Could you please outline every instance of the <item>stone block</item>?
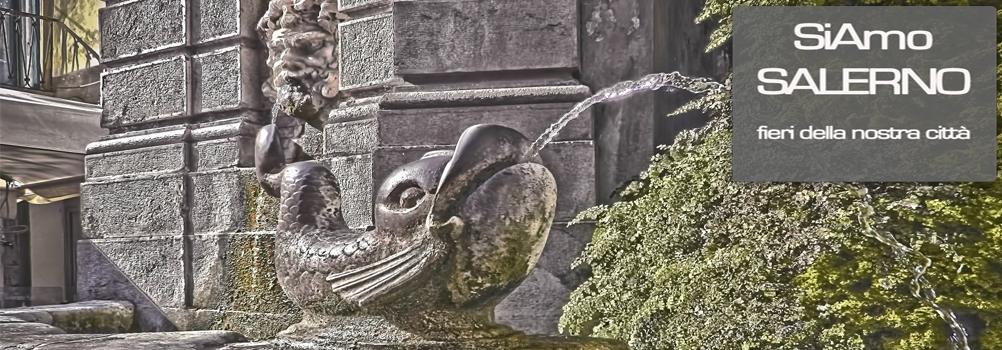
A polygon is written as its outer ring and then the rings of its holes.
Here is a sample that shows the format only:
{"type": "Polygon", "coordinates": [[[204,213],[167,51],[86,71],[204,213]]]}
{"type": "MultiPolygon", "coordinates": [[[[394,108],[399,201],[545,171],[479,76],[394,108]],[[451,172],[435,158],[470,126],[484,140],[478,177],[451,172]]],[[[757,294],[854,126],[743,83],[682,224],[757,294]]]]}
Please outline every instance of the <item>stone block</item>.
{"type": "Polygon", "coordinates": [[[183,116],[186,112],[187,76],[184,57],[178,56],[173,58],[106,72],[102,77],[102,97],[103,109],[101,126],[107,128],[136,124],[183,116]]]}
{"type": "Polygon", "coordinates": [[[261,193],[260,186],[257,182],[253,170],[249,168],[235,168],[191,173],[192,194],[190,216],[192,232],[196,234],[211,233],[230,233],[257,231],[261,228],[256,221],[259,202],[258,198],[261,193]]]}
{"type": "Polygon", "coordinates": [[[179,144],[185,141],[187,130],[187,126],[169,126],[171,127],[149,129],[110,135],[101,138],[100,140],[87,144],[85,154],[96,154],[158,146],[172,144],[179,144]]]}
{"type": "Polygon", "coordinates": [[[227,330],[237,332],[252,340],[260,340],[273,339],[279,332],[300,321],[302,316],[298,310],[291,309],[284,313],[263,313],[198,309],[187,309],[167,308],[163,310],[181,330],[227,330]]]}
{"type": "Polygon", "coordinates": [[[184,44],[186,34],[185,23],[185,2],[181,0],[137,0],[112,4],[99,10],[101,42],[100,48],[102,61],[111,61],[117,59],[179,46],[184,44]]]}
{"type": "Polygon", "coordinates": [[[593,141],[564,141],[549,143],[540,154],[543,162],[553,174],[558,186],[557,210],[555,218],[556,222],[570,221],[579,213],[595,205],[595,153],[593,141]]]}
{"type": "Polygon", "coordinates": [[[264,99],[260,89],[263,79],[258,72],[260,63],[256,54],[249,48],[231,47],[194,56],[192,65],[195,85],[194,90],[194,97],[195,113],[244,108],[261,108],[264,99]]]}
{"type": "Polygon", "coordinates": [[[1,337],[0,347],[7,349],[81,350],[162,350],[219,349],[229,344],[246,341],[245,337],[237,333],[228,331],[190,331],[188,332],[158,332],[119,334],[112,336],[105,334],[59,334],[29,335],[13,337],[1,337]]]}
{"type": "Polygon", "coordinates": [[[180,171],[185,168],[184,155],[185,144],[179,143],[166,145],[90,155],[85,157],[85,174],[88,179],[117,175],[180,171]]]}
{"type": "MultiPolygon", "coordinates": [[[[572,103],[556,103],[552,104],[508,105],[497,106],[387,110],[379,112],[378,139],[381,146],[427,145],[441,145],[454,144],[468,127],[478,124],[496,124],[510,127],[533,139],[539,136],[565,113],[573,108],[572,103]]],[[[570,122],[557,136],[555,141],[591,139],[591,113],[587,110],[582,116],[570,122]]]]}
{"type": "Polygon", "coordinates": [[[260,111],[242,110],[231,118],[219,120],[198,124],[189,124],[191,127],[190,140],[197,142],[240,136],[251,137],[256,137],[257,133],[260,129],[261,125],[256,123],[262,119],[260,111]]]}
{"type": "Polygon", "coordinates": [[[199,0],[198,9],[200,25],[197,36],[200,43],[231,37],[243,37],[258,40],[255,30],[257,22],[264,14],[268,1],[214,0],[199,0]]]}
{"type": "Polygon", "coordinates": [[[280,206],[279,199],[266,194],[258,186],[256,190],[257,195],[254,199],[252,208],[255,209],[249,215],[252,221],[250,226],[253,231],[271,231],[277,229],[277,223],[280,206]]]}
{"type": "Polygon", "coordinates": [[[430,91],[401,91],[388,93],[381,98],[380,107],[386,109],[408,109],[467,106],[484,106],[530,104],[559,103],[576,103],[591,95],[590,89],[583,85],[550,85],[546,86],[475,88],[459,90],[430,91]]]}
{"type": "Polygon", "coordinates": [[[359,10],[381,5],[389,4],[392,1],[388,0],[338,0],[338,11],[342,12],[352,10],[359,10]]]}
{"type": "Polygon", "coordinates": [[[56,334],[66,334],[66,332],[56,327],[44,323],[24,322],[18,323],[0,323],[0,346],[7,348],[9,340],[10,341],[28,336],[51,335],[56,334]]]}
{"type": "Polygon", "coordinates": [[[37,306],[6,309],[0,309],[0,317],[12,316],[30,322],[38,322],[47,324],[72,333],[120,333],[128,331],[134,320],[134,306],[128,301],[119,301],[94,300],[65,304],[37,306]]]}
{"type": "MultiPolygon", "coordinates": [[[[551,143],[544,148],[540,155],[544,163],[553,174],[558,187],[557,208],[555,218],[555,222],[568,221],[572,219],[580,212],[594,205],[594,149],[592,141],[563,141],[551,143]]],[[[376,185],[381,184],[389,173],[400,166],[419,159],[428,151],[454,149],[455,146],[439,146],[412,146],[380,147],[373,154],[373,178],[376,185]]]]}
{"type": "Polygon", "coordinates": [[[192,242],[192,258],[193,289],[192,306],[200,309],[270,313],[291,313],[297,309],[286,296],[278,283],[274,265],[274,233],[246,233],[244,234],[223,234],[195,235],[189,238],[192,242]]]}
{"type": "Polygon", "coordinates": [[[549,233],[545,248],[529,277],[522,284],[497,306],[495,310],[498,321],[530,334],[557,334],[557,328],[563,307],[569,299],[569,294],[590,276],[592,270],[587,266],[571,268],[572,264],[581,254],[591,239],[594,228],[593,224],[579,224],[569,227],[563,222],[554,224],[549,233]]]}
{"type": "Polygon", "coordinates": [[[198,142],[193,143],[193,161],[195,165],[195,170],[200,171],[239,167],[250,167],[254,166],[254,156],[253,149],[255,140],[248,136],[239,136],[223,139],[198,142]]]}
{"type": "Polygon", "coordinates": [[[184,204],[184,182],[181,174],[163,174],[148,176],[140,176],[132,178],[123,178],[101,182],[87,182],[81,185],[81,217],[84,236],[90,238],[135,237],[144,236],[170,236],[183,234],[184,221],[182,215],[182,208],[184,204]]]}
{"type": "MultiPolygon", "coordinates": [[[[340,155],[354,155],[371,153],[376,147],[379,140],[377,134],[380,123],[375,119],[365,119],[354,121],[328,123],[324,128],[324,134],[325,154],[340,155]]],[[[436,124],[429,124],[428,126],[436,124]]]]}
{"type": "Polygon", "coordinates": [[[536,268],[532,270],[519,287],[495,307],[495,318],[496,322],[507,325],[517,330],[530,334],[558,334],[557,324],[562,313],[562,308],[569,300],[569,296],[572,290],[564,286],[557,277],[545,270],[536,268]]]}
{"type": "Polygon", "coordinates": [[[315,157],[318,157],[324,154],[324,131],[310,126],[306,126],[303,133],[297,142],[303,149],[306,153],[315,157]]]}
{"type": "Polygon", "coordinates": [[[338,26],[340,71],[339,90],[346,91],[375,86],[388,83],[395,79],[393,52],[393,19],[392,14],[388,13],[344,22],[338,26]]]}
{"type": "Polygon", "coordinates": [[[373,158],[369,155],[360,155],[356,156],[335,157],[324,160],[323,164],[327,165],[338,180],[342,191],[342,209],[346,223],[352,228],[364,228],[373,224],[372,219],[372,199],[374,190],[373,181],[373,158]]]}
{"type": "Polygon", "coordinates": [[[563,285],[573,290],[591,276],[590,266],[580,266],[572,269],[573,264],[591,241],[594,230],[594,225],[590,223],[581,223],[568,227],[566,222],[558,222],[553,224],[547,240],[546,246],[537,263],[535,268],[545,270],[560,280],[563,285]]]}
{"type": "MultiPolygon", "coordinates": [[[[351,104],[332,111],[329,116],[331,121],[348,121],[361,119],[374,118],[377,116],[380,110],[381,103],[363,103],[361,104],[351,104]]],[[[384,101],[387,96],[392,95],[392,92],[380,98],[378,102],[384,101]]]]}
{"type": "Polygon", "coordinates": [[[163,331],[176,330],[163,313],[161,308],[172,307],[185,307],[185,277],[183,257],[184,251],[183,236],[169,237],[126,238],[122,239],[82,239],[77,242],[77,292],[80,300],[123,300],[133,303],[139,328],[144,331],[163,331]]]}
{"type": "Polygon", "coordinates": [[[441,73],[564,68],[578,67],[577,1],[573,0],[513,0],[489,2],[434,0],[430,1],[402,1],[393,3],[394,64],[399,75],[441,73]]]}

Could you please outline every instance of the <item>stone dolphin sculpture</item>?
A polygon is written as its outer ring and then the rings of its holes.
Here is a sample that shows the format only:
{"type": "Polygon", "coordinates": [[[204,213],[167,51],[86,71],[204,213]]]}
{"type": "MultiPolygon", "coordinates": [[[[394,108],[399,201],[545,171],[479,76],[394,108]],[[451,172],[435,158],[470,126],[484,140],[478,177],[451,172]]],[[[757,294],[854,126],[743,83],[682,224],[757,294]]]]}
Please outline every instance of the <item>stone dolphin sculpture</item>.
{"type": "Polygon", "coordinates": [[[339,183],[329,169],[317,161],[303,161],[286,164],[282,138],[272,124],[260,130],[256,143],[256,172],[265,192],[280,198],[279,224],[275,240],[275,261],[279,282],[289,298],[304,311],[304,321],[283,333],[287,338],[305,342],[322,338],[331,343],[346,342],[398,343],[419,342],[463,342],[475,344],[502,342],[513,346],[527,342],[523,334],[493,323],[493,307],[525,278],[541,253],[554,217],[557,186],[551,173],[536,159],[524,162],[523,156],[532,142],[514,129],[496,125],[476,125],[463,132],[454,151],[430,152],[420,159],[397,169],[389,175],[378,190],[374,202],[375,227],[361,233],[348,228],[342,216],[339,183]],[[365,334],[343,333],[362,326],[372,331],[365,334]]]}

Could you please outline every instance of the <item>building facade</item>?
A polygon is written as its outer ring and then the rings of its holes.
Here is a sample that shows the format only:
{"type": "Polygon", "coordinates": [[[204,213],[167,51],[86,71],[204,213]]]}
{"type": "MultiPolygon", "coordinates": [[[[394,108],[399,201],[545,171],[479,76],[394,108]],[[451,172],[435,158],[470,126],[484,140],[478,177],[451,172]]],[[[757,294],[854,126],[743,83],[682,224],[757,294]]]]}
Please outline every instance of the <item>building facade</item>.
{"type": "MultiPolygon", "coordinates": [[[[126,299],[136,304],[139,330],[230,329],[254,338],[267,338],[298,320],[299,314],[277,286],[272,259],[272,239],[278,203],[261,192],[253,173],[253,141],[258,128],[270,122],[271,100],[261,89],[271,75],[267,48],[256,25],[267,11],[336,40],[330,52],[336,80],[326,81],[337,93],[320,128],[308,126],[298,140],[306,152],[330,167],[341,183],[346,221],[357,230],[372,226],[372,192],[390,171],[432,150],[452,148],[466,126],[484,123],[508,125],[534,139],[579,101],[605,86],[651,73],[675,71],[722,80],[729,65],[727,52],[694,52],[691,41],[707,37],[708,26],[692,22],[702,7],[701,1],[612,0],[406,1],[369,0],[305,1],[191,0],[108,0],[101,11],[102,105],[101,125],[111,134],[88,145],[81,203],[83,238],[77,242],[77,292],[79,299],[126,299]],[[333,20],[324,26],[297,22],[282,6],[320,12],[333,20]]],[[[558,182],[558,214],[542,257],[526,281],[496,309],[496,319],[528,333],[557,333],[557,321],[570,292],[588,275],[587,268],[569,268],[592,235],[588,223],[566,227],[577,213],[596,204],[610,202],[615,189],[645,169],[657,143],[669,142],[676,131],[699,125],[702,117],[696,113],[667,120],[664,116],[689,96],[650,93],[625,101],[599,106],[570,124],[541,155],[558,182]]]]}

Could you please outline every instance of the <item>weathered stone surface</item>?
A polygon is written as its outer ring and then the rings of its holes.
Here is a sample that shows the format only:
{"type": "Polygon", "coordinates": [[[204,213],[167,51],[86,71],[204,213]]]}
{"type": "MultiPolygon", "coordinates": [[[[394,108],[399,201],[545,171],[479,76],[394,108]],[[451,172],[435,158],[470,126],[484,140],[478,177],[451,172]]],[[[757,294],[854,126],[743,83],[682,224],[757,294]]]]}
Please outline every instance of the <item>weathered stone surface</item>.
{"type": "Polygon", "coordinates": [[[364,228],[373,224],[372,220],[373,177],[373,170],[372,155],[360,155],[359,156],[333,157],[321,162],[327,165],[339,181],[342,191],[342,209],[346,223],[353,228],[364,228]]]}
{"type": "Polygon", "coordinates": [[[254,139],[250,137],[241,136],[223,139],[199,142],[194,143],[193,161],[195,165],[195,170],[200,171],[239,167],[253,166],[253,147],[254,139]]]}
{"type": "Polygon", "coordinates": [[[228,331],[194,331],[192,332],[161,332],[117,334],[59,334],[14,336],[0,335],[0,347],[16,349],[75,350],[199,350],[217,349],[232,343],[242,342],[246,340],[243,336],[237,333],[228,331]]]}
{"type": "Polygon", "coordinates": [[[555,221],[559,222],[572,220],[580,212],[595,205],[595,193],[594,189],[595,169],[594,161],[595,157],[593,141],[564,141],[562,142],[554,142],[546,146],[540,154],[545,165],[553,172],[558,184],[558,206],[555,221]]]}
{"type": "Polygon", "coordinates": [[[379,140],[377,134],[379,126],[377,119],[366,119],[362,120],[330,123],[324,127],[324,135],[325,153],[333,155],[353,155],[371,153],[376,147],[379,140]]]}
{"type": "Polygon", "coordinates": [[[385,96],[382,98],[378,98],[375,102],[359,103],[344,106],[331,112],[329,120],[334,121],[347,121],[370,118],[375,118],[380,110],[380,104],[378,100],[384,100],[385,96]]]}
{"type": "Polygon", "coordinates": [[[577,5],[575,0],[554,0],[542,2],[534,0],[511,0],[494,2],[450,1],[394,1],[393,13],[394,61],[398,75],[416,74],[558,68],[575,68],[578,62],[577,37],[577,5]]]}
{"type": "Polygon", "coordinates": [[[27,322],[22,319],[16,317],[0,315],[0,324],[7,323],[22,323],[27,322]]]}
{"type": "Polygon", "coordinates": [[[85,157],[85,174],[88,179],[99,177],[119,175],[161,172],[173,172],[182,170],[185,166],[184,161],[184,144],[179,143],[167,145],[90,155],[85,157]]]}
{"type": "Polygon", "coordinates": [[[193,124],[190,135],[190,140],[197,142],[206,141],[241,136],[254,138],[261,126],[254,122],[262,120],[260,111],[251,111],[243,110],[238,117],[199,124],[193,124]]]}
{"type": "Polygon", "coordinates": [[[67,304],[28,307],[8,309],[0,309],[0,317],[7,316],[14,317],[28,321],[48,324],[70,333],[117,333],[126,332],[133,325],[133,315],[134,307],[130,302],[120,301],[93,300],[67,304]]]}
{"type": "Polygon", "coordinates": [[[165,312],[180,330],[228,330],[237,332],[252,340],[258,340],[273,339],[277,334],[291,325],[301,321],[302,316],[298,309],[284,310],[289,313],[263,313],[236,311],[228,311],[197,309],[164,308],[165,312]]]}
{"type": "Polygon", "coordinates": [[[148,238],[105,239],[85,239],[78,241],[77,248],[78,270],[77,291],[80,300],[125,300],[134,304],[138,330],[145,331],[171,331],[177,329],[162,312],[163,307],[183,307],[185,303],[185,285],[182,237],[154,237],[148,238]]]}
{"type": "Polygon", "coordinates": [[[103,110],[101,126],[107,128],[177,117],[185,114],[186,108],[187,75],[185,68],[185,58],[179,56],[174,58],[107,72],[102,78],[102,88],[103,110]]]}
{"type": "Polygon", "coordinates": [[[583,224],[567,227],[565,223],[555,223],[549,234],[546,245],[542,254],[529,278],[495,308],[498,321],[521,331],[531,334],[557,334],[557,325],[562,314],[562,308],[569,299],[570,292],[591,275],[587,266],[572,269],[571,266],[591,240],[593,225],[583,224]]]}
{"type": "Polygon", "coordinates": [[[0,346],[4,346],[7,340],[12,340],[28,336],[39,335],[66,334],[66,332],[56,327],[44,323],[26,322],[14,323],[9,322],[5,323],[0,323],[0,346]]]}
{"type": "Polygon", "coordinates": [[[338,0],[338,11],[359,10],[376,6],[389,4],[392,1],[388,0],[338,0]]]}
{"type": "Polygon", "coordinates": [[[198,41],[203,42],[238,36],[254,39],[258,39],[255,30],[256,23],[262,16],[267,5],[266,1],[211,0],[202,0],[197,2],[200,22],[198,41]]]}
{"type": "Polygon", "coordinates": [[[101,41],[101,55],[103,60],[112,60],[184,44],[185,36],[184,0],[139,0],[130,2],[124,2],[100,9],[99,13],[101,41]]]}
{"type": "MultiPolygon", "coordinates": [[[[558,197],[555,221],[568,221],[574,218],[580,212],[594,205],[594,148],[591,141],[565,141],[551,143],[544,148],[540,155],[545,165],[550,169],[558,184],[558,197]]],[[[391,171],[399,166],[418,159],[427,152],[435,150],[450,150],[455,146],[404,146],[400,147],[381,147],[374,152],[373,159],[373,179],[377,182],[382,182],[391,171]]]]}
{"type": "Polygon", "coordinates": [[[562,314],[562,308],[568,301],[571,290],[562,284],[559,279],[546,271],[538,268],[532,270],[524,282],[495,308],[495,319],[500,323],[530,334],[558,334],[557,322],[562,314]]]}
{"type": "Polygon", "coordinates": [[[183,233],[183,219],[181,211],[183,204],[183,180],[181,174],[164,174],[120,179],[104,182],[88,182],[81,185],[81,217],[84,237],[97,238],[179,235],[183,233]]]}
{"type": "MultiPolygon", "coordinates": [[[[537,137],[553,123],[574,106],[569,103],[556,103],[552,104],[508,105],[499,106],[386,110],[379,113],[378,140],[381,146],[425,145],[444,145],[453,144],[467,127],[478,124],[502,124],[517,130],[531,139],[537,137]]],[[[591,115],[589,111],[571,122],[556,136],[555,141],[591,139],[591,115]]]]}
{"type": "Polygon", "coordinates": [[[380,107],[388,109],[406,109],[448,107],[506,105],[548,103],[578,102],[589,96],[591,92],[587,86],[579,85],[564,85],[560,86],[539,86],[473,89],[437,91],[412,91],[388,93],[381,98],[380,107]]]}
{"type": "Polygon", "coordinates": [[[590,277],[590,266],[581,266],[577,268],[572,268],[572,264],[581,254],[591,240],[594,229],[594,225],[590,223],[579,223],[569,227],[564,221],[553,224],[545,249],[538,262],[536,268],[545,270],[559,279],[562,284],[570,289],[574,289],[590,277]]]}
{"type": "Polygon", "coordinates": [[[162,129],[155,129],[111,135],[102,138],[98,141],[90,143],[86,146],[86,154],[95,154],[119,151],[164,145],[183,142],[187,132],[186,128],[182,126],[175,126],[162,129]]]}
{"type": "MultiPolygon", "coordinates": [[[[528,343],[525,347],[511,348],[509,349],[514,350],[623,350],[628,349],[627,345],[617,341],[605,339],[574,337],[554,337],[537,336],[528,338],[528,343]]],[[[277,344],[274,342],[248,342],[246,343],[238,343],[229,345],[221,350],[282,350],[289,349],[283,344],[277,344]]],[[[429,344],[421,349],[434,350],[438,350],[455,349],[455,346],[450,344],[444,344],[437,346],[429,344]]]]}
{"type": "Polygon", "coordinates": [[[199,55],[193,57],[193,71],[195,78],[195,113],[229,109],[248,108],[260,108],[264,99],[260,91],[260,86],[263,81],[262,77],[258,74],[259,64],[257,57],[253,51],[247,48],[231,47],[199,55]]]}
{"type": "Polygon", "coordinates": [[[324,154],[324,131],[310,126],[306,126],[303,133],[297,142],[307,154],[317,157],[324,154]]]}
{"type": "Polygon", "coordinates": [[[393,51],[393,19],[392,14],[382,14],[341,23],[338,28],[340,43],[340,74],[339,89],[343,91],[369,87],[390,82],[395,79],[393,51]]]}
{"type": "Polygon", "coordinates": [[[193,188],[192,195],[192,204],[190,217],[193,234],[207,233],[240,232],[256,231],[263,228],[256,226],[255,215],[258,209],[256,199],[259,193],[260,189],[252,170],[248,168],[234,168],[190,173],[193,188]]]}
{"type": "Polygon", "coordinates": [[[246,234],[226,234],[196,235],[192,236],[192,259],[193,281],[195,286],[192,303],[195,308],[215,310],[256,312],[261,313],[295,313],[296,309],[284,294],[277,281],[274,263],[274,233],[248,233],[246,234]]]}

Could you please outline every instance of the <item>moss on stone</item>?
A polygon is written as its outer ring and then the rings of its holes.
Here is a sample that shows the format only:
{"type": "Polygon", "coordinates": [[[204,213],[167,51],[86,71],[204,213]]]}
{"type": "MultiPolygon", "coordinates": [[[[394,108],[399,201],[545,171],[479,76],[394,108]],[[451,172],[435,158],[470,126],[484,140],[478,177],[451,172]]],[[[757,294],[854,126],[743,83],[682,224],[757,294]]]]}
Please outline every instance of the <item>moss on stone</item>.
{"type": "MultiPolygon", "coordinates": [[[[935,301],[954,310],[970,334],[971,349],[1002,350],[1002,179],[989,183],[865,183],[872,200],[859,199],[837,183],[737,183],[731,181],[731,135],[729,95],[711,95],[685,107],[709,111],[715,118],[703,129],[685,132],[653,159],[649,169],[623,192],[621,202],[588,210],[578,218],[597,221],[593,241],[578,262],[591,265],[594,276],[577,289],[565,307],[560,326],[566,332],[627,340],[634,349],[948,349],[948,327],[929,305],[911,295],[912,269],[924,262],[916,256],[896,257],[888,247],[865,235],[859,222],[861,204],[872,204],[875,214],[861,217],[933,261],[925,276],[938,293],[935,301]]],[[[742,3],[754,5],[809,5],[878,2],[761,0],[742,3]]],[[[709,0],[704,19],[729,15],[732,1],[709,0]]],[[[726,27],[716,33],[715,44],[722,43],[729,34],[726,27]]],[[[1002,131],[1000,127],[998,156],[1002,161],[1002,131]]],[[[949,1],[953,4],[978,5],[973,1],[949,1]]],[[[929,4],[933,2],[913,0],[909,4],[929,4]]]]}

